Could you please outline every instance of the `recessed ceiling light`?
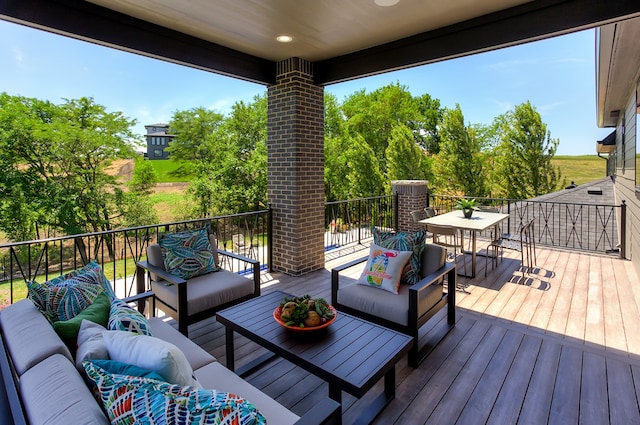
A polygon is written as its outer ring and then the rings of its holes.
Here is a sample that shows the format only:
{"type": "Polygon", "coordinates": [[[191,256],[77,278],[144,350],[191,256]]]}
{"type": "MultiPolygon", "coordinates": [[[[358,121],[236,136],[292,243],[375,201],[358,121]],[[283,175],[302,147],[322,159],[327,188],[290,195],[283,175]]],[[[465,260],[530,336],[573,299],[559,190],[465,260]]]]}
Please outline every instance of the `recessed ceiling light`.
{"type": "Polygon", "coordinates": [[[292,41],[293,39],[293,37],[288,35],[280,35],[276,37],[276,39],[277,41],[283,43],[288,43],[292,41]]]}
{"type": "Polygon", "coordinates": [[[401,0],[374,0],[375,4],[382,7],[388,7],[396,5],[401,0]]]}

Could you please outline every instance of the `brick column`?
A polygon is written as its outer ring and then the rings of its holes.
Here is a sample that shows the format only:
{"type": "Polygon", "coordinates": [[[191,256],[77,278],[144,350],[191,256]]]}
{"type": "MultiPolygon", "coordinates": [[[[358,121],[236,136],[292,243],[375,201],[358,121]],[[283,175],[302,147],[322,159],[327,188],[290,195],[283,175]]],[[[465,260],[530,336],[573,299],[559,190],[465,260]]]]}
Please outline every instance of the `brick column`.
{"type": "Polygon", "coordinates": [[[424,225],[414,223],[409,212],[425,208],[427,204],[428,190],[428,181],[424,180],[400,180],[398,181],[392,181],[392,189],[393,193],[398,193],[398,231],[414,231],[424,229],[424,225]]]}
{"type": "Polygon", "coordinates": [[[273,246],[272,269],[292,275],[301,275],[324,267],[324,88],[313,84],[312,64],[299,58],[291,58],[277,64],[277,74],[276,84],[268,88],[268,199],[273,211],[273,246]]]}

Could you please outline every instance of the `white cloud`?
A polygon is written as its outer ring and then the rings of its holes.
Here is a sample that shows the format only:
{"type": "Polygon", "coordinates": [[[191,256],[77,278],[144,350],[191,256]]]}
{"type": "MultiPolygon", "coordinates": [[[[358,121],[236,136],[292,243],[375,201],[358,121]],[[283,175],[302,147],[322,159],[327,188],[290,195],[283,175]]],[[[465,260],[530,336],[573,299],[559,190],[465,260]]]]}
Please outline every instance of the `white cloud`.
{"type": "Polygon", "coordinates": [[[11,49],[13,55],[16,62],[20,64],[22,64],[24,59],[24,55],[22,51],[22,50],[17,47],[13,46],[11,49]]]}
{"type": "Polygon", "coordinates": [[[538,112],[542,115],[551,111],[563,105],[567,104],[567,102],[565,101],[557,101],[559,102],[555,102],[543,105],[539,107],[537,107],[538,112]]]}

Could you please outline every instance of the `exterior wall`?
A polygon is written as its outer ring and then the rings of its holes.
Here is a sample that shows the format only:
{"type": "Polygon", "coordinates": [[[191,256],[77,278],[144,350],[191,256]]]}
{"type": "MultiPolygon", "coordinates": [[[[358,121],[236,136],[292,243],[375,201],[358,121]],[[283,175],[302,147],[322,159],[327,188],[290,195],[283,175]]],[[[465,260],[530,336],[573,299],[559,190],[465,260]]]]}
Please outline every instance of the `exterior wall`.
{"type": "Polygon", "coordinates": [[[324,89],[313,84],[313,77],[310,63],[297,58],[292,58],[279,63],[276,84],[268,88],[268,198],[273,214],[273,241],[272,268],[291,275],[301,275],[324,267],[324,89]]]}
{"type": "Polygon", "coordinates": [[[147,129],[146,142],[147,146],[146,153],[147,158],[151,160],[166,159],[169,157],[169,152],[164,151],[168,147],[173,136],[165,133],[168,131],[168,125],[149,125],[144,127],[147,129]]]}
{"type": "Polygon", "coordinates": [[[401,180],[399,181],[392,181],[392,193],[398,193],[398,231],[414,231],[424,229],[425,226],[414,222],[411,216],[410,211],[419,210],[425,208],[427,204],[428,192],[428,181],[422,180],[401,180]]]}
{"type": "Polygon", "coordinates": [[[636,139],[636,92],[635,84],[626,104],[625,110],[621,112],[616,128],[616,166],[615,187],[616,203],[620,204],[624,201],[627,205],[626,220],[626,235],[619,235],[625,238],[626,248],[625,257],[632,260],[635,269],[640,273],[640,255],[634,255],[635,251],[640,250],[636,245],[640,244],[640,190],[636,191],[636,183],[640,189],[640,183],[635,181],[635,157],[637,140],[636,139]]]}

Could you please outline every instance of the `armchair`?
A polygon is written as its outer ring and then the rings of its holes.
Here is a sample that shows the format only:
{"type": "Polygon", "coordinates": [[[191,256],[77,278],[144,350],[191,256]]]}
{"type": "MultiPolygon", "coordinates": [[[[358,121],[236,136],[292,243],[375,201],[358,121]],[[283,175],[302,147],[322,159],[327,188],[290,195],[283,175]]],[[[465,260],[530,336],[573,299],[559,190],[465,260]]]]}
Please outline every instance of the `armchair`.
{"type": "Polygon", "coordinates": [[[177,276],[166,271],[160,246],[156,244],[150,245],[147,249],[147,261],[141,261],[136,264],[137,286],[137,292],[142,293],[148,290],[154,291],[156,305],[166,313],[178,321],[178,328],[181,333],[188,336],[188,325],[192,324],[210,317],[220,310],[260,295],[260,262],[241,255],[217,249],[217,240],[210,235],[211,248],[216,264],[219,265],[218,256],[224,256],[251,265],[253,277],[249,278],[223,269],[186,279],[177,276]]]}
{"type": "Polygon", "coordinates": [[[333,269],[331,295],[332,305],[338,310],[384,326],[410,336],[414,338],[414,345],[409,353],[408,363],[416,369],[435,346],[455,324],[455,298],[456,272],[455,264],[446,262],[446,248],[431,244],[426,244],[421,256],[420,281],[413,285],[401,284],[397,295],[387,291],[353,283],[341,282],[340,273],[359,264],[366,262],[368,257],[361,258],[333,269]],[[419,346],[420,330],[445,304],[447,308],[447,324],[433,333],[423,345],[419,346]],[[447,292],[443,291],[443,279],[446,274],[447,280],[447,292]]]}

